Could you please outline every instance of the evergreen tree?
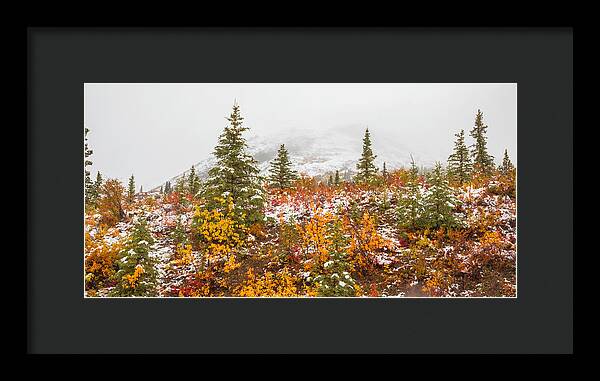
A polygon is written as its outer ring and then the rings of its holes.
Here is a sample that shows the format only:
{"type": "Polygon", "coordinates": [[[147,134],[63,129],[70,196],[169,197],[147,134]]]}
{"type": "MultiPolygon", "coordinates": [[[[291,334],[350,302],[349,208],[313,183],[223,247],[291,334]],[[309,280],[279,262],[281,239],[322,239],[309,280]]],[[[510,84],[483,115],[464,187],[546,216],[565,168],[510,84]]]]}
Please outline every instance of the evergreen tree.
{"type": "Polygon", "coordinates": [[[87,135],[89,130],[86,126],[84,129],[84,185],[85,203],[87,207],[90,203],[90,197],[93,197],[93,183],[90,176],[90,171],[86,168],[93,164],[91,160],[87,159],[93,154],[93,150],[88,147],[87,139],[88,141],[87,135]]]}
{"type": "Polygon", "coordinates": [[[199,192],[201,184],[200,179],[197,174],[195,170],[194,166],[192,166],[190,172],[190,174],[188,178],[188,189],[190,193],[194,196],[199,192]]]}
{"type": "Polygon", "coordinates": [[[117,284],[111,292],[112,296],[156,296],[156,280],[157,276],[156,265],[156,260],[149,256],[154,240],[145,220],[141,219],[135,223],[134,227],[125,247],[121,253],[117,263],[119,268],[115,276],[117,284]]]}
{"type": "Polygon", "coordinates": [[[181,197],[185,194],[187,190],[186,183],[186,174],[184,173],[179,177],[177,178],[176,183],[174,188],[174,192],[176,193],[181,197]]]}
{"type": "Polygon", "coordinates": [[[333,175],[330,174],[328,178],[328,182],[327,184],[328,186],[332,186],[333,184],[333,175]]]}
{"type": "Polygon", "coordinates": [[[382,175],[385,181],[387,178],[388,174],[386,166],[386,162],[384,162],[383,165],[382,175]]]}
{"type": "Polygon", "coordinates": [[[424,211],[423,206],[421,188],[419,182],[419,171],[411,154],[411,167],[408,173],[408,177],[404,189],[404,193],[398,197],[398,217],[400,226],[406,228],[420,228],[423,224],[424,211]]]}
{"type": "Polygon", "coordinates": [[[143,188],[141,184],[140,189],[140,191],[138,192],[143,193],[143,188]]]}
{"type": "Polygon", "coordinates": [[[184,226],[181,220],[181,217],[182,216],[178,215],[176,226],[174,230],[171,235],[171,239],[172,238],[175,245],[179,245],[180,244],[184,245],[188,243],[188,239],[186,231],[184,226]]]}
{"type": "Polygon", "coordinates": [[[101,173],[98,171],[97,173],[96,180],[91,188],[90,193],[89,201],[90,205],[96,207],[97,205],[98,199],[99,199],[103,181],[101,173]]]}
{"type": "Polygon", "coordinates": [[[425,197],[424,203],[426,214],[426,223],[428,227],[436,228],[443,227],[455,227],[459,226],[459,222],[452,211],[459,202],[454,195],[452,189],[449,185],[441,165],[438,161],[435,166],[434,170],[430,173],[428,181],[430,186],[425,197]]]}
{"type": "Polygon", "coordinates": [[[391,204],[388,195],[388,191],[384,190],[382,197],[382,198],[377,200],[377,207],[381,215],[391,219],[394,217],[389,215],[389,211],[391,210],[391,204]]]}
{"type": "Polygon", "coordinates": [[[133,173],[129,179],[128,188],[128,192],[127,199],[129,203],[133,202],[135,194],[135,181],[133,173]]]}
{"type": "Polygon", "coordinates": [[[502,166],[500,167],[502,174],[508,174],[512,172],[515,168],[510,159],[507,152],[507,149],[505,149],[502,166]]]}
{"type": "Polygon", "coordinates": [[[370,134],[367,127],[363,140],[363,146],[362,155],[358,162],[356,166],[358,173],[355,178],[357,183],[367,183],[371,181],[378,172],[378,168],[374,165],[374,161],[377,156],[372,153],[370,134]]]}
{"type": "Polygon", "coordinates": [[[337,219],[328,226],[328,235],[330,238],[330,243],[327,248],[329,256],[329,260],[325,262],[318,275],[314,277],[313,281],[317,287],[319,296],[329,297],[338,296],[356,296],[356,283],[351,274],[352,268],[347,258],[347,254],[346,250],[349,244],[349,238],[344,234],[341,220],[337,219]]]}
{"type": "Polygon", "coordinates": [[[229,125],[225,127],[214,150],[214,155],[217,160],[217,164],[209,170],[208,177],[204,187],[204,194],[209,208],[218,208],[221,204],[220,200],[231,195],[235,208],[236,216],[245,215],[244,222],[250,224],[263,220],[264,195],[257,161],[247,152],[247,142],[242,135],[248,128],[243,125],[243,118],[240,114],[239,104],[234,103],[232,112],[228,118],[229,125]]]}
{"type": "Polygon", "coordinates": [[[97,173],[96,180],[94,186],[98,189],[100,188],[103,182],[103,179],[101,174],[98,170],[97,173]]]}
{"type": "Polygon", "coordinates": [[[164,191],[163,186],[162,184],[160,187],[160,194],[163,195],[164,195],[164,191]]]}
{"type": "Polygon", "coordinates": [[[340,183],[339,170],[336,170],[334,180],[334,184],[336,187],[340,185],[340,183]]]}
{"type": "Polygon", "coordinates": [[[494,168],[494,158],[487,151],[487,142],[486,131],[488,126],[483,124],[483,114],[479,109],[476,116],[474,127],[469,134],[475,139],[475,143],[472,145],[473,149],[472,153],[473,159],[473,168],[476,173],[488,176],[491,175],[494,168]]]}
{"type": "Polygon", "coordinates": [[[464,130],[461,130],[460,133],[454,134],[457,138],[453,152],[448,159],[448,177],[454,182],[460,185],[467,184],[470,180],[470,176],[472,167],[470,159],[469,151],[465,143],[464,136],[464,130]]]}
{"type": "Polygon", "coordinates": [[[298,177],[297,172],[292,169],[290,159],[289,161],[289,156],[284,144],[282,144],[279,149],[276,158],[271,163],[271,168],[269,169],[270,175],[269,180],[271,186],[282,189],[291,187],[293,183],[298,177]]]}

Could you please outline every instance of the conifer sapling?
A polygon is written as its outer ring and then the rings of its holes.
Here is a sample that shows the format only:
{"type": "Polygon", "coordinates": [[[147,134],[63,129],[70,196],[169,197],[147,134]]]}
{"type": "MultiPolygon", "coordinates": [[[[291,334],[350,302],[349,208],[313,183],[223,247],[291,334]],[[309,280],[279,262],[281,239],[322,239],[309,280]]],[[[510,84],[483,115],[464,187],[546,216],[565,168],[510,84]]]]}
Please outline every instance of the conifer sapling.
{"type": "Polygon", "coordinates": [[[464,130],[461,130],[460,133],[454,134],[457,138],[453,152],[448,159],[448,175],[452,181],[459,185],[463,185],[469,182],[472,168],[469,152],[464,139],[464,130]]]}
{"type": "Polygon", "coordinates": [[[355,178],[357,183],[368,183],[377,175],[378,169],[374,164],[374,161],[377,156],[373,154],[371,145],[372,145],[368,128],[367,127],[363,140],[363,148],[361,157],[358,162],[356,166],[358,173],[355,178]]]}
{"type": "Polygon", "coordinates": [[[128,195],[127,199],[129,203],[133,202],[135,194],[135,181],[133,173],[129,179],[128,188],[128,195]]]}
{"type": "Polygon", "coordinates": [[[475,143],[472,145],[473,167],[476,173],[487,176],[491,175],[494,168],[494,158],[487,152],[487,140],[486,133],[488,126],[483,123],[483,114],[479,109],[476,116],[474,127],[469,134],[475,139],[475,143]]]}
{"type": "Polygon", "coordinates": [[[515,169],[515,168],[510,159],[507,152],[507,149],[505,149],[504,154],[503,161],[501,169],[501,172],[506,175],[507,174],[508,174],[515,169]]]}
{"type": "Polygon", "coordinates": [[[279,189],[290,188],[295,180],[298,179],[297,172],[292,169],[292,165],[286,148],[283,143],[278,150],[276,158],[271,163],[269,180],[271,186],[279,189]]]}

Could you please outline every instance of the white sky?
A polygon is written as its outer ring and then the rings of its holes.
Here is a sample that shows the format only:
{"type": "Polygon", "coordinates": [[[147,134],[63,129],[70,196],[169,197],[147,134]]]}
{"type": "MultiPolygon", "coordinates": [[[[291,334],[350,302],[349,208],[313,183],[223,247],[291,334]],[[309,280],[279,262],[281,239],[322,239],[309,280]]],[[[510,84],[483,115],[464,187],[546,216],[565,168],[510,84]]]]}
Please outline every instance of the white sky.
{"type": "MultiPolygon", "coordinates": [[[[84,84],[84,124],[89,128],[88,143],[93,151],[91,173],[94,179],[98,170],[107,178],[118,178],[125,183],[131,174],[135,174],[137,190],[141,184],[147,190],[188,169],[193,164],[209,156],[227,122],[224,118],[230,114],[234,98],[238,101],[250,135],[267,135],[272,131],[289,128],[303,128],[325,130],[360,125],[368,126],[373,139],[397,140],[401,146],[409,146],[414,153],[428,156],[445,163],[452,150],[456,132],[464,128],[468,144],[473,143],[469,135],[478,107],[484,114],[484,121],[488,126],[488,149],[499,164],[506,147],[512,161],[516,164],[516,111],[517,84],[393,84],[261,83],[201,84],[84,84]]],[[[356,137],[359,142],[363,135],[356,137]]]]}

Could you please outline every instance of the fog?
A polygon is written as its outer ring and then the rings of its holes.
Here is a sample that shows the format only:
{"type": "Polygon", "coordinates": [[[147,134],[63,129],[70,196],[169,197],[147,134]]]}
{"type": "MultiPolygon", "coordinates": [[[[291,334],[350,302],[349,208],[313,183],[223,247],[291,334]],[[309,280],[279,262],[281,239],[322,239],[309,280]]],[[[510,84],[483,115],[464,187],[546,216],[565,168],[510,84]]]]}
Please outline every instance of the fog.
{"type": "Polygon", "coordinates": [[[303,129],[332,132],[331,144],[335,144],[335,133],[355,134],[359,145],[362,138],[362,128],[368,126],[376,149],[376,142],[397,142],[398,147],[409,147],[417,157],[429,157],[445,163],[453,148],[454,134],[464,128],[468,145],[473,142],[468,133],[473,125],[477,110],[481,109],[488,128],[488,150],[495,158],[496,163],[501,163],[504,149],[508,149],[511,160],[516,164],[516,110],[517,84],[309,84],[305,83],[289,84],[84,84],[84,125],[89,128],[88,143],[93,151],[91,173],[94,179],[98,170],[106,178],[117,178],[125,183],[133,173],[138,187],[148,190],[210,155],[222,130],[227,124],[225,117],[230,114],[233,102],[237,99],[246,126],[251,127],[247,135],[267,136],[283,129],[303,129]]]}

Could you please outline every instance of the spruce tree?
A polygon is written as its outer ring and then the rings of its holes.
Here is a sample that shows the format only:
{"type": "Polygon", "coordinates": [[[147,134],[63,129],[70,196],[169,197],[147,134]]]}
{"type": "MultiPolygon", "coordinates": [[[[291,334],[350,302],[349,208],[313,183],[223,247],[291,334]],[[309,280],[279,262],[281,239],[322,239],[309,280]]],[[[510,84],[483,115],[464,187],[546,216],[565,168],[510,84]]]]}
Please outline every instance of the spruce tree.
{"type": "Polygon", "coordinates": [[[483,114],[479,109],[476,116],[474,127],[469,134],[475,139],[475,143],[472,145],[473,169],[476,173],[488,176],[491,175],[494,168],[493,156],[490,155],[487,150],[487,142],[486,131],[488,126],[483,124],[483,114]]]}
{"type": "Polygon", "coordinates": [[[156,280],[157,276],[156,265],[156,260],[149,256],[154,240],[145,220],[141,219],[135,223],[132,233],[131,232],[125,247],[121,253],[117,262],[119,269],[115,275],[115,279],[118,283],[111,292],[112,296],[156,296],[156,280]]]}
{"type": "Polygon", "coordinates": [[[461,130],[460,133],[454,134],[457,138],[453,152],[448,159],[448,175],[451,180],[459,185],[465,184],[469,182],[472,168],[469,152],[464,139],[464,130],[461,130]]]}
{"type": "Polygon", "coordinates": [[[382,175],[385,181],[387,178],[388,174],[386,166],[386,162],[384,162],[383,165],[382,175]]]}
{"type": "Polygon", "coordinates": [[[127,199],[129,203],[133,202],[135,194],[135,181],[133,173],[129,179],[128,188],[128,192],[127,199]]]}
{"type": "Polygon", "coordinates": [[[234,204],[236,215],[245,215],[244,222],[250,224],[264,220],[263,210],[264,206],[264,190],[261,184],[262,179],[259,175],[260,171],[257,162],[248,152],[247,142],[242,134],[249,129],[243,125],[243,118],[240,113],[239,105],[235,101],[231,114],[227,119],[230,124],[223,129],[213,153],[218,163],[209,170],[208,177],[204,187],[204,194],[209,208],[219,208],[222,204],[222,200],[230,196],[234,204]]]}
{"type": "Polygon", "coordinates": [[[162,184],[160,187],[160,194],[163,195],[164,195],[164,190],[162,184]]]}
{"type": "Polygon", "coordinates": [[[173,191],[177,196],[178,203],[183,207],[187,207],[189,202],[185,196],[189,190],[187,185],[188,185],[187,177],[185,171],[182,175],[177,178],[175,186],[173,189],[173,191]]]}
{"type": "Polygon", "coordinates": [[[334,184],[336,187],[340,185],[340,183],[339,170],[336,170],[334,180],[334,184]]]}
{"type": "Polygon", "coordinates": [[[374,164],[374,161],[377,156],[372,153],[370,134],[367,127],[363,140],[363,146],[362,155],[358,162],[356,166],[358,172],[354,180],[358,183],[368,183],[377,175],[378,169],[374,164]]]}
{"type": "Polygon", "coordinates": [[[184,245],[188,243],[188,239],[184,224],[182,223],[181,219],[181,215],[178,215],[177,220],[176,226],[171,235],[174,244],[177,245],[181,244],[184,245]]]}
{"type": "Polygon", "coordinates": [[[500,167],[502,174],[508,174],[512,172],[515,168],[510,159],[507,152],[507,149],[505,149],[502,166],[500,167]]]}
{"type": "Polygon", "coordinates": [[[169,196],[171,192],[170,183],[171,182],[167,181],[164,184],[163,190],[162,192],[163,196],[163,200],[166,200],[168,196],[169,196]]]}
{"type": "Polygon", "coordinates": [[[270,174],[269,178],[270,184],[273,187],[281,189],[291,187],[293,183],[298,177],[297,172],[292,169],[292,167],[287,150],[283,143],[278,150],[276,158],[271,162],[271,166],[269,170],[270,174]]]}
{"type": "Polygon", "coordinates": [[[186,179],[186,174],[184,173],[179,177],[177,178],[176,183],[174,189],[175,192],[181,196],[186,193],[186,184],[185,177],[186,179]]]}
{"type": "Polygon", "coordinates": [[[330,224],[327,229],[330,240],[327,249],[329,256],[329,260],[325,262],[319,272],[312,280],[317,288],[319,296],[327,297],[342,296],[356,296],[356,283],[351,275],[352,267],[347,258],[347,248],[349,244],[349,237],[344,234],[341,220],[337,219],[330,224]]]}
{"type": "Polygon", "coordinates": [[[103,179],[101,174],[98,170],[97,173],[96,180],[94,186],[98,189],[100,188],[103,182],[103,179]]]}
{"type": "Polygon", "coordinates": [[[97,173],[96,180],[91,188],[90,200],[90,205],[95,206],[93,207],[97,206],[97,202],[100,196],[101,189],[103,181],[101,173],[98,171],[97,173]]]}
{"type": "Polygon", "coordinates": [[[200,179],[197,174],[193,165],[192,165],[188,179],[188,189],[190,193],[194,196],[199,192],[201,184],[200,179]]]}
{"type": "Polygon", "coordinates": [[[427,226],[432,228],[447,227],[455,227],[459,226],[459,222],[453,212],[454,207],[459,203],[454,195],[452,189],[449,185],[444,172],[440,163],[437,162],[434,169],[429,175],[428,182],[430,186],[425,197],[424,203],[426,215],[426,222],[427,226]]]}
{"type": "Polygon", "coordinates": [[[424,214],[422,199],[421,188],[419,182],[419,171],[411,154],[411,167],[408,173],[407,180],[405,185],[403,194],[399,197],[398,208],[398,217],[400,227],[416,229],[422,226],[424,214]]]}
{"type": "Polygon", "coordinates": [[[89,131],[88,127],[84,127],[84,186],[85,202],[86,206],[90,204],[91,200],[90,197],[93,197],[93,187],[94,185],[92,181],[90,175],[90,171],[86,168],[93,164],[91,160],[87,159],[93,154],[93,150],[88,147],[87,139],[88,141],[87,135],[89,131]]]}
{"type": "Polygon", "coordinates": [[[332,186],[333,184],[333,175],[330,174],[328,178],[327,186],[328,184],[328,186],[332,186]]]}

